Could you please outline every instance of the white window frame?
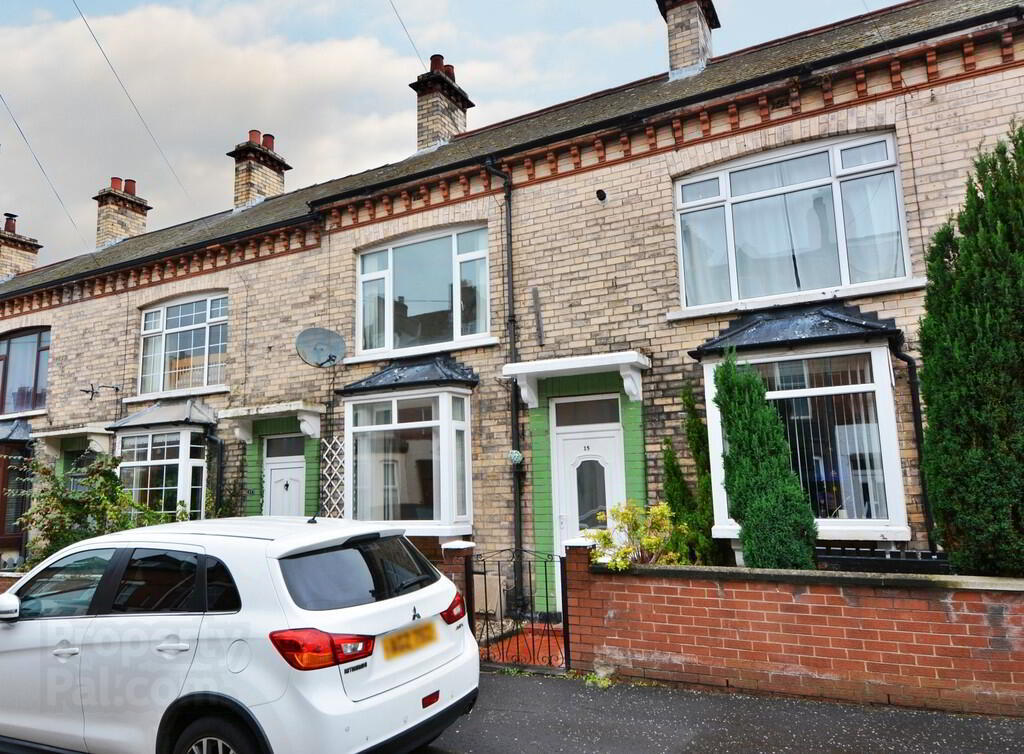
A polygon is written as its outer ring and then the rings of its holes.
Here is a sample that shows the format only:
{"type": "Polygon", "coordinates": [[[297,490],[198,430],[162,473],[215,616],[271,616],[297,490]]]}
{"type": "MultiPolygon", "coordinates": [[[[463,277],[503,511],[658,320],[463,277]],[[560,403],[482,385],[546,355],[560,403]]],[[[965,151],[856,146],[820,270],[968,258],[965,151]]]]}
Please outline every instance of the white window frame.
{"type": "Polygon", "coordinates": [[[344,407],[345,438],[344,477],[344,518],[353,521],[366,521],[354,518],[353,501],[353,465],[355,449],[354,434],[366,432],[439,427],[439,519],[434,521],[416,520],[393,520],[381,522],[401,526],[409,536],[463,536],[472,533],[473,499],[471,390],[451,387],[435,388],[360,395],[346,400],[344,407]],[[397,401],[413,398],[431,398],[438,397],[438,419],[430,421],[397,423],[397,401]],[[455,494],[457,474],[454,458],[456,429],[465,431],[466,515],[457,515],[455,494]],[[359,404],[391,402],[392,423],[355,427],[353,419],[354,408],[359,404]],[[465,411],[463,421],[453,420],[452,399],[457,397],[464,400],[465,411]]]}
{"type": "MultiPolygon", "coordinates": [[[[141,310],[139,322],[139,360],[137,380],[137,395],[188,394],[194,391],[199,392],[221,391],[227,388],[226,381],[214,383],[209,382],[210,360],[210,327],[228,323],[230,316],[230,300],[227,290],[177,298],[163,302],[154,306],[148,306],[141,310]],[[197,329],[201,327],[205,328],[204,364],[203,385],[186,388],[165,389],[165,344],[167,334],[197,329]],[[169,329],[166,327],[167,309],[179,305],[192,303],[206,300],[207,316],[204,323],[169,329]],[[146,339],[152,337],[160,338],[159,359],[159,384],[156,390],[143,393],[144,346],[146,339]],[[210,317],[210,302],[223,298],[228,299],[228,314],[216,317],[210,317]],[[159,327],[146,329],[146,315],[160,311],[159,327]]],[[[230,325],[228,325],[228,339],[225,344],[230,344],[230,325]]]]}
{"type": "MultiPolygon", "coordinates": [[[[870,346],[858,344],[828,350],[766,351],[739,355],[738,362],[751,364],[844,356],[860,353],[867,354],[871,357],[873,384],[767,392],[766,398],[792,398],[871,391],[875,397],[888,519],[817,519],[818,540],[910,541],[911,533],[907,520],[900,444],[893,390],[894,378],[889,350],[886,344],[870,346]]],[[[729,515],[727,495],[724,484],[724,443],[720,411],[715,402],[716,388],[714,379],[715,371],[722,362],[722,358],[708,358],[703,365],[714,513],[713,538],[738,539],[740,527],[729,515]]]]}
{"type": "Polygon", "coordinates": [[[403,237],[395,240],[386,246],[378,246],[361,251],[356,257],[356,297],[355,338],[357,358],[397,355],[406,356],[497,343],[490,335],[492,297],[490,288],[489,235],[488,247],[481,251],[458,254],[457,243],[458,234],[476,230],[487,230],[487,226],[477,223],[449,228],[442,232],[436,230],[403,237]],[[393,252],[395,248],[425,241],[440,239],[448,236],[451,240],[453,287],[453,338],[449,341],[402,348],[394,348],[393,252]],[[487,282],[486,305],[483,312],[483,327],[480,332],[462,336],[460,264],[483,258],[485,265],[485,278],[487,282]],[[363,345],[363,283],[382,278],[385,286],[384,347],[366,350],[363,345]],[[387,269],[381,271],[362,273],[362,257],[386,251],[388,260],[387,269]]]}
{"type": "Polygon", "coordinates": [[[151,455],[153,435],[173,434],[177,433],[179,437],[179,455],[177,459],[134,461],[122,461],[117,470],[119,476],[122,468],[146,467],[160,465],[178,465],[178,483],[176,503],[182,501],[189,502],[191,495],[191,474],[194,467],[203,467],[202,493],[200,507],[200,520],[205,519],[206,509],[206,493],[208,469],[206,456],[209,452],[206,442],[205,432],[201,428],[177,425],[164,428],[151,428],[145,431],[128,431],[118,434],[116,440],[116,455],[121,458],[123,441],[127,438],[140,437],[148,437],[148,455],[151,455]],[[194,433],[202,434],[204,443],[204,457],[200,459],[190,458],[191,436],[194,433]]]}
{"type": "Polygon", "coordinates": [[[876,290],[904,286],[911,280],[912,274],[904,197],[895,135],[890,132],[877,132],[866,136],[831,138],[779,149],[734,161],[713,169],[688,175],[676,181],[674,188],[675,226],[681,307],[690,317],[703,312],[712,313],[736,309],[750,308],[749,303],[767,306],[818,300],[839,295],[855,295],[876,290]],[[840,282],[834,286],[747,298],[740,297],[733,226],[733,205],[754,200],[831,185],[839,260],[840,282]],[[896,192],[904,270],[903,276],[856,283],[850,283],[847,244],[841,192],[842,184],[848,181],[893,172],[896,192]],[[730,298],[719,302],[688,306],[686,300],[685,277],[681,221],[683,214],[717,207],[724,207],[730,280],[730,298]],[[735,197],[731,195],[730,173],[820,153],[829,153],[830,169],[829,177],[735,197]],[[881,142],[886,142],[887,160],[846,169],[842,167],[841,152],[849,148],[881,142]],[[719,181],[719,196],[683,203],[683,187],[715,178],[719,181]]]}

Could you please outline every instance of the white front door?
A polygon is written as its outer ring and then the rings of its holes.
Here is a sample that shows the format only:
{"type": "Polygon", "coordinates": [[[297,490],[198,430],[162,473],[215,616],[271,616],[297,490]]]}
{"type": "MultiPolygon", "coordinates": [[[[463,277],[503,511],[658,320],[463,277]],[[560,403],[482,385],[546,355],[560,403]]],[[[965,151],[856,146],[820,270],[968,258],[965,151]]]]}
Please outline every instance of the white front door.
{"type": "Polygon", "coordinates": [[[604,527],[597,514],[622,505],[626,500],[623,437],[619,416],[618,396],[610,395],[554,400],[551,418],[554,429],[553,458],[553,482],[555,543],[557,554],[564,555],[564,542],[579,536],[584,530],[604,527]]]}
{"type": "Polygon", "coordinates": [[[265,515],[282,516],[301,516],[305,514],[304,495],[305,466],[303,457],[289,459],[268,459],[264,466],[265,494],[264,511],[265,515]]]}

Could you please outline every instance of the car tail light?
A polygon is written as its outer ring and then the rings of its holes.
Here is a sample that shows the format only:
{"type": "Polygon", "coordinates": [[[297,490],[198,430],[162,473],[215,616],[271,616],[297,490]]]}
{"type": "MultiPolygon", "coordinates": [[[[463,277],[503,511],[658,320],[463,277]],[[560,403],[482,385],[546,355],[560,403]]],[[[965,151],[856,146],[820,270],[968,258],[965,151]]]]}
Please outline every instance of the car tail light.
{"type": "Polygon", "coordinates": [[[315,629],[308,628],[278,631],[270,633],[270,640],[288,664],[297,669],[304,671],[320,669],[348,662],[370,656],[373,652],[375,642],[374,637],[349,635],[331,634],[315,629]]]}
{"type": "Polygon", "coordinates": [[[422,706],[424,709],[434,704],[439,700],[440,696],[439,689],[422,698],[422,706]]]}
{"type": "Polygon", "coordinates": [[[443,620],[448,624],[453,624],[462,618],[466,616],[466,610],[464,601],[460,592],[457,589],[454,599],[447,609],[440,613],[443,620]]]}

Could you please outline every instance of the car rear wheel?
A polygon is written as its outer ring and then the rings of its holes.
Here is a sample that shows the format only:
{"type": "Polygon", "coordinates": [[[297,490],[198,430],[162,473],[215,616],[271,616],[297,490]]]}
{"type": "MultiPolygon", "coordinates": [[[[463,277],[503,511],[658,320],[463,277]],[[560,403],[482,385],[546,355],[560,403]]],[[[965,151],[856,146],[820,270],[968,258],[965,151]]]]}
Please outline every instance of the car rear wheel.
{"type": "Polygon", "coordinates": [[[174,754],[258,754],[259,750],[251,735],[235,723],[223,718],[207,717],[194,722],[187,727],[178,739],[174,749],[174,754]]]}

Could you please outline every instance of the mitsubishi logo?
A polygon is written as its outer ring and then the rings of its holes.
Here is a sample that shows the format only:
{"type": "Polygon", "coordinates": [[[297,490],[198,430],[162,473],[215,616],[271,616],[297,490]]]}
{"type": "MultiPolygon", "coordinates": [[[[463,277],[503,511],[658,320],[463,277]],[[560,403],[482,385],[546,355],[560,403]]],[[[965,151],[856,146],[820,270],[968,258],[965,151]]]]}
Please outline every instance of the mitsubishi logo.
{"type": "Polygon", "coordinates": [[[412,619],[413,621],[420,620],[421,616],[418,612],[415,606],[413,608],[413,612],[412,619]]]}

